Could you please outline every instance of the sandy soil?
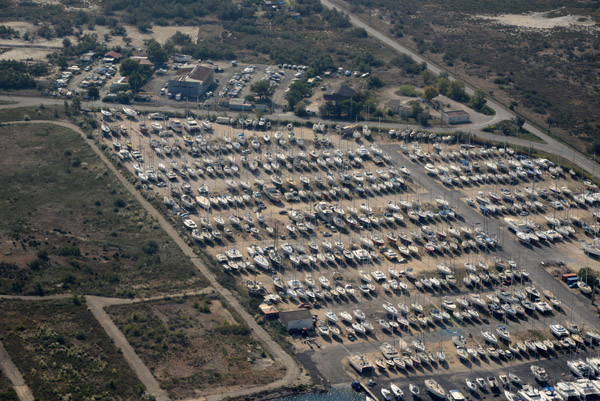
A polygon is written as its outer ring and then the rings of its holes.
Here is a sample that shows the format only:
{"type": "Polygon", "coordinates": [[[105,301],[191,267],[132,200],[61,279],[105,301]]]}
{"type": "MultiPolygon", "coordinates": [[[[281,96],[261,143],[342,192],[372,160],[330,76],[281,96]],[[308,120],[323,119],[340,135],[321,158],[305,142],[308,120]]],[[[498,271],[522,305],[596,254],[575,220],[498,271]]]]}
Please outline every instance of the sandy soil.
{"type": "Polygon", "coordinates": [[[572,28],[573,29],[594,27],[597,23],[589,16],[569,15],[551,18],[547,17],[545,12],[537,12],[528,14],[505,14],[496,16],[480,15],[476,16],[476,18],[497,22],[501,24],[523,28],[534,29],[572,28]]]}
{"type": "MultiPolygon", "coordinates": [[[[19,46],[0,55],[0,59],[11,59],[22,60],[31,58],[35,60],[46,60],[46,55],[57,49],[62,48],[62,44],[63,38],[55,38],[48,40],[34,35],[38,28],[31,23],[18,21],[10,21],[3,24],[11,27],[19,32],[21,37],[16,39],[0,39],[0,46],[19,46]],[[33,37],[32,41],[27,41],[21,38],[28,31],[33,37]],[[48,50],[39,49],[40,46],[48,47],[48,50]]],[[[153,27],[152,32],[145,34],[140,33],[135,26],[124,25],[128,35],[132,40],[131,45],[137,48],[144,48],[147,40],[154,39],[163,44],[173,35],[178,31],[190,35],[193,41],[198,37],[198,27],[192,26],[168,26],[164,27],[158,26],[153,27]]],[[[104,35],[109,34],[110,28],[103,26],[96,26],[93,32],[87,29],[82,32],[85,34],[96,34],[99,42],[104,41],[104,35]]],[[[126,44],[120,36],[111,36],[107,47],[118,46],[125,46],[126,44]]],[[[78,40],[73,36],[68,37],[74,44],[78,40]]]]}
{"type": "Polygon", "coordinates": [[[47,50],[32,48],[17,48],[15,49],[11,49],[1,54],[0,55],[0,60],[25,60],[29,59],[38,60],[46,60],[46,55],[52,52],[47,50]]]}

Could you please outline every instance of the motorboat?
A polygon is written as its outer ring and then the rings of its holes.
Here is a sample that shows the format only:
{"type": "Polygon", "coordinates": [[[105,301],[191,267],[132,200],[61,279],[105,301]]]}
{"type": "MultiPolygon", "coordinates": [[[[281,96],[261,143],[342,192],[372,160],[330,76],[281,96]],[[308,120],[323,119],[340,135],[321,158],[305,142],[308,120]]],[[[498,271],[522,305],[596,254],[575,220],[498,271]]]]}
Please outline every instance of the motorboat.
{"type": "Polygon", "coordinates": [[[375,368],[371,363],[366,357],[365,355],[361,354],[354,354],[347,358],[350,364],[358,373],[362,373],[365,371],[369,371],[375,368]]]}
{"type": "Polygon", "coordinates": [[[576,360],[567,361],[567,365],[575,377],[582,378],[587,378],[595,376],[595,372],[593,368],[581,359],[576,360]]]}
{"type": "Polygon", "coordinates": [[[569,335],[569,332],[561,325],[557,323],[549,325],[549,327],[551,331],[557,338],[561,338],[569,335]]]}
{"type": "Polygon", "coordinates": [[[409,390],[413,396],[419,396],[420,394],[420,388],[416,385],[412,383],[410,383],[409,386],[409,390]]]}
{"type": "Polygon", "coordinates": [[[536,365],[532,365],[531,364],[530,369],[535,378],[541,383],[545,383],[548,379],[548,375],[544,368],[541,367],[536,365]]]}
{"type": "Polygon", "coordinates": [[[557,382],[554,388],[566,401],[570,399],[585,399],[578,389],[574,383],[568,382],[557,382]]]}
{"type": "Polygon", "coordinates": [[[396,385],[392,383],[390,386],[392,392],[396,399],[400,399],[402,398],[404,394],[401,388],[396,385]]]}
{"type": "Polygon", "coordinates": [[[524,385],[520,391],[518,393],[523,400],[524,401],[544,401],[544,398],[537,389],[532,387],[529,385],[524,385]]]}
{"type": "Polygon", "coordinates": [[[505,389],[504,394],[505,396],[508,401],[523,401],[521,397],[516,393],[506,390],[505,389]]]}

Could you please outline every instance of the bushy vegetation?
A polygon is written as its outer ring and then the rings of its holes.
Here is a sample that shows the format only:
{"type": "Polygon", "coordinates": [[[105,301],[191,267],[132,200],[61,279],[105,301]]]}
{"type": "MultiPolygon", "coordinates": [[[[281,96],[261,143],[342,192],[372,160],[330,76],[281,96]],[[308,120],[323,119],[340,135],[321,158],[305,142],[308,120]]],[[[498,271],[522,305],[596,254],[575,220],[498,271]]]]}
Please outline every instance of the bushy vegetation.
{"type": "Polygon", "coordinates": [[[0,25],[0,38],[6,39],[17,38],[19,37],[19,32],[13,29],[12,27],[4,25],[0,25]]]}
{"type": "Polygon", "coordinates": [[[28,89],[35,88],[36,84],[34,77],[38,77],[47,74],[47,65],[43,63],[28,64],[23,62],[11,60],[0,60],[0,89],[9,90],[28,89]]]}
{"type": "MultiPolygon", "coordinates": [[[[0,293],[41,295],[72,290],[82,293],[113,296],[140,296],[181,289],[190,285],[200,288],[208,284],[178,248],[126,190],[81,138],[78,134],[61,127],[37,124],[0,128],[0,150],[13,158],[13,162],[6,166],[0,180],[3,201],[0,210],[0,239],[11,246],[11,256],[5,256],[0,267],[0,293]]],[[[29,115],[40,119],[51,118],[55,110],[48,109],[41,111],[29,110],[29,115]]],[[[14,120],[18,120],[19,108],[0,112],[0,122],[5,111],[14,120]]]]}
{"type": "Polygon", "coordinates": [[[208,15],[216,15],[220,20],[227,21],[233,21],[253,16],[252,8],[239,7],[230,0],[133,0],[129,1],[113,0],[104,0],[103,5],[104,11],[109,15],[121,12],[127,12],[127,22],[134,25],[143,21],[148,21],[158,25],[181,24],[189,24],[202,18],[208,15]]]}
{"type": "Polygon", "coordinates": [[[578,272],[578,278],[585,283],[592,287],[598,287],[599,285],[598,274],[595,270],[590,267],[582,267],[578,272]]]}
{"type": "MultiPolygon", "coordinates": [[[[70,399],[74,400],[95,399],[110,399],[118,401],[148,399],[144,394],[144,388],[121,354],[88,309],[86,304],[80,299],[78,304],[66,299],[40,302],[9,300],[2,300],[0,310],[0,334],[4,346],[9,353],[18,369],[25,374],[27,383],[36,399],[43,400],[70,399]]],[[[13,398],[2,398],[8,400],[13,398]]]]}
{"type": "Polygon", "coordinates": [[[345,117],[353,120],[362,115],[366,116],[366,114],[373,116],[377,111],[377,105],[374,99],[370,98],[368,92],[357,92],[350,100],[346,100],[339,102],[327,101],[319,107],[319,114],[325,117],[345,117]]]}
{"type": "MultiPolygon", "coordinates": [[[[553,135],[557,135],[582,151],[592,154],[600,151],[600,115],[596,112],[600,104],[600,88],[596,72],[600,66],[600,41],[593,28],[577,27],[546,29],[529,29],[477,18],[482,15],[519,14],[530,12],[546,12],[548,18],[569,15],[589,16],[595,21],[600,20],[600,11],[597,2],[583,2],[572,0],[534,0],[526,2],[482,0],[435,0],[424,2],[413,0],[398,2],[387,0],[350,0],[352,10],[366,17],[370,10],[379,10],[383,27],[405,44],[452,71],[456,68],[462,78],[478,86],[519,113],[543,127],[548,127],[553,135]]],[[[463,97],[462,101],[487,114],[491,111],[484,105],[463,97]]]]}
{"type": "MultiPolygon", "coordinates": [[[[276,364],[255,365],[254,361],[268,357],[262,348],[251,336],[251,330],[239,318],[223,299],[214,294],[196,296],[109,307],[108,311],[115,322],[123,332],[140,357],[154,373],[162,388],[166,390],[172,399],[185,399],[197,395],[197,390],[219,387],[224,387],[245,384],[258,384],[270,382],[282,376],[283,370],[276,364]]],[[[235,281],[230,275],[228,280],[235,285],[235,281]]]]}

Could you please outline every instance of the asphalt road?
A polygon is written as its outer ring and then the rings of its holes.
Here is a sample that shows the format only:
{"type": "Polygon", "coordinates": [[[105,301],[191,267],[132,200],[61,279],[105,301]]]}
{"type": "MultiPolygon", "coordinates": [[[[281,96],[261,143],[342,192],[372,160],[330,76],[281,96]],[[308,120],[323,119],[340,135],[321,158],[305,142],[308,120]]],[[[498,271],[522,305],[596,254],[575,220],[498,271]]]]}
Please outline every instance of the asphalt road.
{"type": "MultiPolygon", "coordinates": [[[[403,127],[408,127],[412,129],[421,129],[432,132],[439,132],[443,133],[460,131],[469,133],[476,137],[507,144],[537,149],[549,153],[558,155],[570,160],[583,169],[594,175],[600,170],[600,165],[577,151],[547,135],[526,123],[526,128],[543,139],[547,143],[532,142],[519,138],[493,134],[480,130],[489,125],[491,121],[479,124],[470,124],[447,127],[431,127],[409,126],[405,124],[391,123],[372,124],[373,129],[379,128],[383,130],[396,129],[403,127]]],[[[64,105],[64,99],[60,98],[18,96],[8,95],[0,95],[0,100],[18,102],[18,106],[36,107],[41,104],[48,105],[64,105]]],[[[133,105],[136,109],[146,112],[160,111],[166,113],[183,113],[190,108],[184,103],[173,105],[162,105],[159,101],[158,105],[151,103],[142,103],[133,105]]],[[[286,120],[304,122],[310,121],[315,122],[322,121],[318,117],[306,118],[301,118],[289,113],[272,113],[264,116],[275,121],[282,119],[286,120]]],[[[103,103],[99,101],[85,103],[91,107],[114,107],[119,105],[103,103]]],[[[501,108],[492,121],[497,121],[504,117],[511,118],[515,115],[506,115],[501,108]]],[[[333,128],[337,123],[344,125],[348,123],[347,121],[335,121],[327,120],[326,125],[333,128]]],[[[239,112],[224,112],[220,111],[216,114],[237,117],[239,112]]],[[[0,105],[0,109],[16,107],[13,103],[6,105],[0,105]]]]}
{"type": "MultiPolygon", "coordinates": [[[[535,247],[523,247],[508,230],[502,218],[485,218],[479,211],[458,200],[457,193],[429,176],[421,164],[414,163],[400,152],[400,144],[385,145],[396,166],[406,165],[411,171],[411,178],[424,188],[421,199],[432,199],[439,195],[443,196],[453,204],[458,206],[456,210],[463,221],[472,226],[487,227],[487,233],[498,235],[502,242],[502,246],[496,253],[508,259],[516,260],[520,268],[526,269],[530,274],[531,281],[537,288],[548,289],[560,299],[563,305],[562,311],[555,311],[552,315],[542,316],[536,314],[525,319],[511,319],[501,322],[486,315],[492,326],[501,323],[505,324],[511,332],[519,332],[531,329],[546,328],[555,321],[564,324],[567,319],[586,323],[586,327],[600,328],[600,322],[590,304],[590,300],[578,293],[565,287],[563,283],[553,277],[544,269],[539,267],[540,261],[551,260],[564,260],[568,263],[572,261],[553,246],[535,247]]],[[[319,338],[318,342],[328,346],[312,352],[308,351],[301,354],[300,360],[311,360],[318,368],[318,373],[313,372],[314,375],[323,377],[332,384],[348,382],[350,378],[344,369],[346,357],[353,353],[378,352],[381,343],[399,339],[398,335],[379,335],[371,338],[368,342],[350,343],[345,338],[343,343],[329,342],[319,338]]],[[[418,338],[429,344],[451,339],[454,332],[459,331],[466,337],[481,338],[482,321],[477,324],[437,326],[419,334],[409,335],[403,334],[401,338],[409,343],[418,338]]],[[[451,294],[447,292],[441,295],[437,294],[418,295],[419,302],[426,304],[431,302],[422,301],[423,296],[430,299],[451,294]]],[[[564,360],[552,367],[557,371],[567,369],[564,360]]],[[[448,380],[453,381],[452,375],[442,369],[430,373],[448,375],[448,380]]],[[[380,295],[377,302],[394,301],[385,295],[380,295]]],[[[438,256],[437,260],[432,258],[432,266],[443,258],[438,256]]],[[[433,304],[440,304],[440,300],[434,300],[433,304]]],[[[380,317],[369,317],[371,321],[380,317]]],[[[418,195],[410,194],[410,199],[418,195]]],[[[572,245],[579,247],[578,242],[572,245]]]]}
{"type": "MultiPolygon", "coordinates": [[[[444,72],[448,74],[451,79],[457,79],[450,71],[446,69],[425,57],[402,45],[392,38],[384,34],[375,27],[369,25],[364,21],[353,13],[330,0],[321,0],[321,3],[328,8],[340,10],[348,14],[353,25],[365,29],[369,36],[376,39],[400,53],[408,54],[416,61],[420,63],[425,62],[429,70],[437,74],[444,72]]],[[[598,165],[584,155],[561,143],[527,121],[523,127],[528,130],[545,141],[546,145],[541,147],[533,146],[535,148],[566,157],[573,160],[577,165],[589,172],[593,172],[597,169],[598,165]]],[[[515,118],[516,114],[503,105],[488,97],[487,103],[496,113],[493,119],[485,125],[504,120],[515,118]]],[[[467,94],[473,94],[475,89],[467,84],[466,89],[467,94]]],[[[473,124],[469,128],[477,131],[484,127],[473,124]]],[[[476,136],[480,136],[479,131],[476,136]]]]}
{"type": "MultiPolygon", "coordinates": [[[[479,377],[487,378],[494,375],[500,385],[498,375],[511,373],[515,374],[521,378],[523,384],[529,383],[541,389],[545,384],[536,382],[530,370],[530,365],[535,364],[544,368],[549,376],[548,384],[552,385],[559,381],[576,379],[571,375],[565,362],[570,359],[581,358],[585,359],[586,356],[596,356],[597,350],[574,354],[551,354],[546,358],[527,357],[515,360],[511,363],[484,365],[475,365],[466,371],[455,372],[443,367],[436,368],[428,367],[421,370],[422,377],[417,378],[409,376],[399,377],[395,375],[391,376],[387,372],[383,372],[374,380],[378,383],[373,389],[373,393],[382,399],[380,391],[382,387],[390,388],[390,384],[393,383],[401,387],[405,393],[405,400],[409,400],[414,397],[408,392],[408,385],[413,382],[420,387],[422,399],[436,401],[431,395],[427,394],[423,382],[427,378],[431,377],[443,386],[446,390],[457,389],[471,400],[481,400],[498,398],[504,400],[503,389],[499,389],[495,392],[490,391],[489,386],[486,390],[474,392],[469,391],[465,383],[466,376],[472,379],[479,377]]],[[[521,388],[511,384],[506,389],[513,392],[517,391],[521,388]]]]}

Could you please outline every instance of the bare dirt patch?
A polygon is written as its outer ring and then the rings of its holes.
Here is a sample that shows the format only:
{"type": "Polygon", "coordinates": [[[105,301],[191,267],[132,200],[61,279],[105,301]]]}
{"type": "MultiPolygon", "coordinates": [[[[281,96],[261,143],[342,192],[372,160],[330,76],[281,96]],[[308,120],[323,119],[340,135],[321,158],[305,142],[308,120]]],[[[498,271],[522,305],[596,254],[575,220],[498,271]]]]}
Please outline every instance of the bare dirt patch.
{"type": "Polygon", "coordinates": [[[192,298],[175,300],[165,300],[142,304],[114,307],[108,310],[117,325],[121,328],[136,351],[153,372],[163,389],[167,390],[171,399],[180,399],[203,395],[223,393],[233,388],[253,387],[271,382],[282,377],[284,369],[265,352],[258,342],[251,338],[249,330],[214,296],[207,295],[192,298]]]}
{"type": "Polygon", "coordinates": [[[547,12],[536,12],[525,14],[504,14],[495,16],[479,15],[475,18],[499,22],[500,24],[532,29],[542,29],[565,28],[577,29],[583,27],[594,27],[596,23],[591,16],[568,15],[553,17],[549,17],[547,12]]]}

